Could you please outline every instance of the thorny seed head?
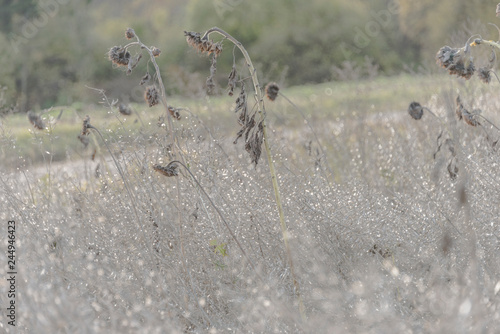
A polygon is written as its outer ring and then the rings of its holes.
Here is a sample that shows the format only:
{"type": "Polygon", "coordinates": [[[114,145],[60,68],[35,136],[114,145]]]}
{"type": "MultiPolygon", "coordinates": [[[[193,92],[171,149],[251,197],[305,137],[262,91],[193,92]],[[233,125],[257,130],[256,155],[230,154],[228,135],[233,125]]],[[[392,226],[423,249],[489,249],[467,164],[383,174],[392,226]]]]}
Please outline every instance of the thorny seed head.
{"type": "Polygon", "coordinates": [[[279,91],[279,87],[276,82],[271,82],[266,85],[265,90],[266,95],[270,101],[275,101],[279,91]]]}
{"type": "Polygon", "coordinates": [[[202,53],[212,54],[213,52],[217,57],[222,51],[222,45],[220,42],[214,43],[213,41],[206,38],[202,38],[200,33],[194,32],[190,32],[184,31],[186,38],[188,44],[197,50],[202,53]]]}
{"type": "Polygon", "coordinates": [[[85,136],[89,134],[89,129],[93,127],[92,126],[90,123],[90,117],[88,114],[83,121],[82,130],[82,131],[81,135],[84,135],[85,136]]]}
{"type": "Polygon", "coordinates": [[[228,77],[228,84],[229,90],[228,94],[229,96],[233,96],[233,92],[236,85],[236,80],[237,72],[234,63],[231,71],[228,77]]]}
{"type": "Polygon", "coordinates": [[[126,38],[130,40],[131,39],[135,37],[135,33],[134,29],[130,28],[127,28],[126,32],[125,33],[126,38]]]}
{"type": "Polygon", "coordinates": [[[29,110],[27,115],[30,122],[35,128],[41,130],[45,129],[45,125],[41,117],[33,112],[29,110]]]}
{"type": "Polygon", "coordinates": [[[124,115],[128,116],[132,114],[132,110],[129,106],[122,103],[121,103],[118,108],[119,112],[123,115],[124,115]]]}
{"type": "Polygon", "coordinates": [[[149,107],[151,107],[157,105],[159,102],[159,94],[157,89],[156,86],[149,86],[146,88],[145,95],[145,99],[148,103],[149,107]]]}
{"type": "Polygon", "coordinates": [[[174,163],[174,164],[171,163],[166,166],[162,166],[158,164],[154,165],[153,168],[156,171],[160,173],[165,176],[170,177],[179,175],[178,174],[178,165],[174,163]]]}
{"type": "Polygon", "coordinates": [[[159,48],[152,46],[151,49],[152,53],[154,57],[158,57],[160,55],[161,51],[159,48]]]}
{"type": "Polygon", "coordinates": [[[409,106],[408,108],[408,112],[411,117],[416,120],[420,120],[422,118],[424,110],[420,104],[421,103],[416,102],[412,102],[409,106]]]}
{"type": "Polygon", "coordinates": [[[108,53],[108,56],[111,61],[119,66],[127,66],[130,60],[131,54],[127,50],[120,46],[113,46],[108,53]]]}
{"type": "Polygon", "coordinates": [[[471,78],[475,71],[475,67],[472,58],[467,59],[469,51],[465,48],[456,49],[448,46],[444,46],[437,52],[436,56],[437,60],[437,64],[446,69],[447,69],[450,75],[456,75],[463,78],[467,80],[471,78]]]}

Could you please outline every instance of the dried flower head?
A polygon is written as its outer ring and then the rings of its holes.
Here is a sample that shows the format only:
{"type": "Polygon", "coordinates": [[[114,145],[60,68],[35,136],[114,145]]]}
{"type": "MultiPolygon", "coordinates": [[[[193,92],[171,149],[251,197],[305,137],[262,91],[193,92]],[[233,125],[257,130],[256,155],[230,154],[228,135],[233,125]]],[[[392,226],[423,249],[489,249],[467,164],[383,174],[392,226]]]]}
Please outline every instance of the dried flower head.
{"type": "Polygon", "coordinates": [[[197,50],[202,53],[212,54],[213,52],[217,57],[222,51],[222,44],[219,42],[215,43],[207,38],[202,38],[200,33],[184,31],[186,38],[188,44],[197,50]]]}
{"type": "Polygon", "coordinates": [[[265,90],[266,96],[267,96],[269,100],[274,101],[276,98],[278,94],[279,90],[279,86],[275,82],[271,82],[266,85],[265,90]]]}
{"type": "Polygon", "coordinates": [[[408,112],[411,117],[416,120],[420,120],[422,118],[424,110],[420,104],[421,103],[416,102],[412,102],[409,106],[408,108],[408,112]]]}
{"type": "Polygon", "coordinates": [[[130,60],[131,56],[130,52],[129,52],[124,48],[120,46],[114,46],[109,50],[108,55],[109,59],[115,64],[119,66],[127,66],[130,60]]]}
{"type": "Polygon", "coordinates": [[[90,118],[88,114],[83,121],[82,131],[81,135],[85,136],[89,134],[89,129],[93,127],[92,126],[90,123],[90,118]]]}
{"type": "Polygon", "coordinates": [[[174,164],[171,163],[166,166],[162,166],[158,164],[154,165],[153,168],[156,171],[160,173],[165,176],[170,177],[179,175],[178,174],[178,168],[177,164],[174,163],[174,164]]]}
{"type": "Polygon", "coordinates": [[[28,111],[27,115],[30,122],[35,128],[41,130],[45,129],[45,125],[41,117],[37,114],[31,111],[28,111]]]}
{"type": "Polygon", "coordinates": [[[84,148],[88,148],[87,147],[89,143],[89,138],[85,135],[80,134],[80,135],[77,136],[77,137],[84,146],[84,148]]]}
{"type": "Polygon", "coordinates": [[[127,28],[126,32],[125,33],[126,38],[130,40],[131,39],[135,37],[136,36],[135,33],[134,29],[130,28],[127,28]]]}
{"type": "Polygon", "coordinates": [[[159,48],[152,46],[151,49],[152,53],[154,57],[158,57],[161,53],[161,50],[159,48]]]}
{"type": "Polygon", "coordinates": [[[121,103],[118,108],[119,112],[123,115],[124,115],[128,116],[132,114],[132,110],[129,106],[122,103],[121,103]]]}
{"type": "Polygon", "coordinates": [[[233,92],[236,85],[236,80],[237,72],[234,63],[231,71],[228,77],[228,86],[229,90],[228,94],[229,96],[233,96],[233,92]]]}
{"type": "Polygon", "coordinates": [[[438,65],[442,67],[447,69],[450,75],[456,75],[463,78],[467,80],[471,78],[475,71],[475,67],[472,58],[468,58],[468,49],[465,48],[455,49],[448,46],[444,46],[437,52],[436,56],[438,65]]]}
{"type": "Polygon", "coordinates": [[[181,110],[180,109],[172,107],[173,106],[168,106],[167,108],[171,116],[178,120],[182,119],[181,118],[179,110],[181,110]]]}
{"type": "Polygon", "coordinates": [[[159,93],[156,87],[157,86],[149,86],[146,88],[145,95],[145,99],[148,103],[149,107],[151,107],[157,105],[159,102],[159,93]]]}

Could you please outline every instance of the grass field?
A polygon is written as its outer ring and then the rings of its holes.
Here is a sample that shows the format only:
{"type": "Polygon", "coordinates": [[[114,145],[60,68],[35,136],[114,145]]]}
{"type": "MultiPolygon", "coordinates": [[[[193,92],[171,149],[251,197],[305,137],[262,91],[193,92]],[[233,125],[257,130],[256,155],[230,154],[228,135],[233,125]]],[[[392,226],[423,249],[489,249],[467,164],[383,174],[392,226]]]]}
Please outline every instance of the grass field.
{"type": "MultiPolygon", "coordinates": [[[[126,117],[100,104],[57,107],[42,116],[53,127],[42,131],[33,129],[25,114],[2,119],[2,169],[0,174],[1,220],[16,220],[18,329],[20,333],[261,333],[495,333],[500,325],[500,232],[498,131],[487,123],[474,127],[455,119],[455,99],[458,92],[468,109],[481,108],[485,117],[500,125],[498,83],[487,86],[444,77],[403,75],[360,82],[332,83],[285,88],[280,91],[299,107],[308,122],[280,96],[275,102],[266,101],[267,120],[290,238],[291,253],[307,319],[301,318],[281,233],[265,155],[255,168],[241,143],[233,144],[238,127],[233,109],[234,97],[212,97],[208,99],[169,98],[169,104],[191,110],[181,112],[182,119],[174,123],[180,149],[193,176],[180,167],[176,177],[166,177],[152,169],[155,164],[165,165],[175,158],[166,128],[160,120],[162,108],[133,105],[136,114],[126,117]],[[77,138],[86,114],[102,134],[110,150],[93,130],[86,150],[77,138]],[[411,101],[420,102],[441,118],[425,112],[422,120],[414,120],[406,112],[411,101]]],[[[6,305],[8,285],[0,282],[0,305],[6,305]]],[[[0,262],[7,263],[6,252],[0,252],[0,262]]],[[[14,332],[0,320],[2,330],[14,332]]],[[[0,267],[2,277],[7,276],[5,266],[0,267]]]]}

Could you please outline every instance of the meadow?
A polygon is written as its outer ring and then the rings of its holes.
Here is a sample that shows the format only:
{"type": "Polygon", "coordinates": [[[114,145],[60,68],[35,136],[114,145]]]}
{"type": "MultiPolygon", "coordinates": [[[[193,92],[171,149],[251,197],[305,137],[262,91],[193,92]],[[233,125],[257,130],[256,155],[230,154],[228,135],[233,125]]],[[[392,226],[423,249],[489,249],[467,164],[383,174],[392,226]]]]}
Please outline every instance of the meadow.
{"type": "MultiPolygon", "coordinates": [[[[41,115],[47,127],[37,131],[24,115],[12,115],[1,120],[2,140],[0,186],[1,221],[17,221],[18,292],[18,333],[313,333],[495,333],[500,325],[500,232],[498,130],[486,122],[473,128],[455,116],[457,94],[469,109],[480,108],[491,123],[500,124],[497,81],[487,86],[475,80],[463,81],[444,75],[403,74],[395,77],[380,77],[370,80],[285,87],[279,91],[295,103],[305,118],[280,95],[273,101],[265,100],[267,127],[286,221],[290,254],[284,244],[265,155],[254,165],[241,143],[233,144],[238,127],[234,111],[236,95],[200,98],[166,97],[169,104],[179,108],[181,120],[172,120],[178,146],[171,141],[164,108],[132,103],[133,115],[123,116],[111,102],[115,97],[96,94],[96,103],[57,107],[41,115]],[[407,113],[410,102],[418,101],[438,117],[425,110],[422,119],[416,121],[407,113]],[[163,175],[157,168],[181,157],[186,168],[177,167],[169,176],[163,175]],[[90,116],[89,141],[86,147],[78,140],[86,114],[90,116]]],[[[8,284],[1,282],[0,301],[3,309],[8,284]]],[[[7,254],[0,251],[0,263],[7,263],[7,254]]],[[[0,325],[8,334],[14,331],[2,321],[0,325]]],[[[6,277],[6,267],[0,266],[1,277],[6,277]]]]}

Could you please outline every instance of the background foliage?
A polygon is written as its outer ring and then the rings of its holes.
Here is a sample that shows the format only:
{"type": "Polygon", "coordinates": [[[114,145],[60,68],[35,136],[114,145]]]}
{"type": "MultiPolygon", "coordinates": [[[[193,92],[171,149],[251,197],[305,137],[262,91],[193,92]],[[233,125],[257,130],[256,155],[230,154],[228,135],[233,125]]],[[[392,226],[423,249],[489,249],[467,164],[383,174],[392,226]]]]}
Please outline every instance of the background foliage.
{"type": "MultiPolygon", "coordinates": [[[[23,111],[33,108],[68,104],[86,98],[83,83],[118,92],[132,99],[133,86],[120,80],[121,74],[113,70],[106,58],[106,51],[127,26],[132,26],[144,39],[156,41],[164,56],[159,59],[161,70],[169,76],[168,93],[190,95],[202,92],[198,79],[207,75],[205,63],[199,62],[198,56],[185,47],[183,30],[203,31],[212,26],[219,26],[240,39],[248,48],[265,80],[276,80],[288,85],[351,79],[378,74],[392,75],[403,70],[413,71],[433,63],[435,53],[443,43],[451,43],[458,32],[479,22],[495,22],[494,4],[486,1],[438,1],[375,0],[369,2],[357,0],[313,0],[309,1],[287,0],[265,1],[219,0],[209,1],[195,0],[117,1],[62,1],[60,6],[55,0],[37,3],[30,0],[1,0],[0,37],[0,85],[7,88],[7,105],[23,111]],[[33,23],[42,23],[29,38],[20,43],[29,24],[33,23]],[[49,12],[43,4],[57,3],[57,10],[49,12]],[[49,13],[46,22],[41,19],[49,13]]],[[[493,39],[497,33],[491,28],[483,31],[493,39]]],[[[227,68],[222,67],[220,73],[227,73],[227,68]]],[[[223,60],[226,67],[231,63],[223,60]]]]}

